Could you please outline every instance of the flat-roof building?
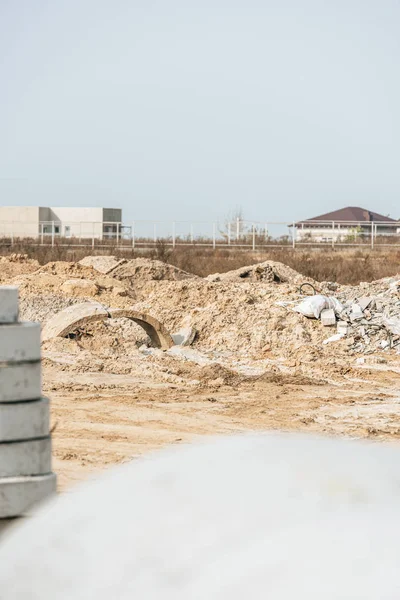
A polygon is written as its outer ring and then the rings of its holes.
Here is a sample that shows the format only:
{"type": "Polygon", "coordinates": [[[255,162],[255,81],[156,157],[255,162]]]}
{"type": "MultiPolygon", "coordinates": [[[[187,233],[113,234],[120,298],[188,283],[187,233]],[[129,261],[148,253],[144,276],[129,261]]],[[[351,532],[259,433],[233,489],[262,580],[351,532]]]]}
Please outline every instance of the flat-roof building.
{"type": "Polygon", "coordinates": [[[18,238],[35,238],[39,236],[50,235],[57,237],[73,237],[83,239],[93,238],[100,239],[104,237],[114,237],[119,232],[122,219],[122,209],[116,208],[82,207],[39,207],[35,206],[29,207],[12,207],[0,206],[0,236],[18,238]]]}

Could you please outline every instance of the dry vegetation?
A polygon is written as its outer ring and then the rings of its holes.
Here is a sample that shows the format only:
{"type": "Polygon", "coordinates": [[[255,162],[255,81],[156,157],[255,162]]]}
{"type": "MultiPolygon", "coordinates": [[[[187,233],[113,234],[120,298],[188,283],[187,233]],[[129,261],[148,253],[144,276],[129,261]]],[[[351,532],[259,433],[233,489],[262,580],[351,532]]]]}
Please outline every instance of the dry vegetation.
{"type": "MultiPolygon", "coordinates": [[[[381,250],[360,249],[334,250],[325,248],[309,250],[285,248],[269,249],[263,252],[234,248],[213,249],[201,247],[178,247],[173,249],[161,241],[153,248],[138,248],[134,250],[121,250],[111,244],[108,248],[95,248],[93,253],[119,255],[126,258],[145,257],[162,261],[178,267],[188,272],[204,277],[214,273],[222,273],[266,260],[273,260],[286,264],[306,277],[310,277],[318,281],[335,281],[342,284],[357,284],[362,281],[369,282],[385,277],[393,276],[400,271],[400,250],[393,249],[381,250]]],[[[56,244],[53,248],[49,245],[40,246],[15,243],[13,247],[2,249],[2,254],[25,253],[43,265],[53,261],[78,261],[92,252],[90,247],[74,248],[56,244]]]]}

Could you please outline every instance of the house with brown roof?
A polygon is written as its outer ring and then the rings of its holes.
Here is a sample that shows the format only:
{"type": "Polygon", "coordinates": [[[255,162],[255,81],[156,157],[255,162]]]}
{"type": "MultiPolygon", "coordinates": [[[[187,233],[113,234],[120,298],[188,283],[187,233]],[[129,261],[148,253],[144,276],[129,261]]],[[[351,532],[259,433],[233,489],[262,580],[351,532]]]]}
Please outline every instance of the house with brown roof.
{"type": "Polygon", "coordinates": [[[345,207],[345,208],[308,219],[295,224],[296,232],[296,240],[300,242],[308,240],[318,242],[341,242],[353,239],[355,240],[362,236],[373,236],[382,235],[391,236],[400,234],[400,221],[391,218],[359,207],[345,207]]]}

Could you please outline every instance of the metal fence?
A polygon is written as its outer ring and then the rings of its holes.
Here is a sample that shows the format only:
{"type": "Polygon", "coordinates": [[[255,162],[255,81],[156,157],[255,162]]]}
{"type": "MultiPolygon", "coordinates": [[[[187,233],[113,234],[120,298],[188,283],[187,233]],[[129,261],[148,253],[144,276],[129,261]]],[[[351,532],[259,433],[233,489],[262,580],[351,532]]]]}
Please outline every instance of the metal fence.
{"type": "Polygon", "coordinates": [[[26,244],[79,247],[117,247],[121,249],[132,249],[142,247],[152,247],[162,244],[173,247],[186,246],[201,246],[214,248],[229,247],[257,250],[265,248],[330,247],[342,247],[351,246],[375,248],[388,247],[400,247],[400,221],[375,222],[335,221],[274,222],[246,221],[238,219],[232,222],[186,221],[153,221],[135,220],[130,223],[114,222],[44,222],[0,221],[0,245],[26,244]]]}

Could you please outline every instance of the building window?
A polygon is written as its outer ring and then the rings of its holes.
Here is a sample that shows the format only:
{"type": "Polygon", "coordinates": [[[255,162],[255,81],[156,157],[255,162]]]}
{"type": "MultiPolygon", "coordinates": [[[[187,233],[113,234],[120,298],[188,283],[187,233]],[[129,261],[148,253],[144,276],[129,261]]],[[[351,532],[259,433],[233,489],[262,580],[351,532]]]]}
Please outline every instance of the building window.
{"type": "Polygon", "coordinates": [[[65,226],[65,237],[70,237],[71,235],[71,227],[69,226],[65,226]]]}

